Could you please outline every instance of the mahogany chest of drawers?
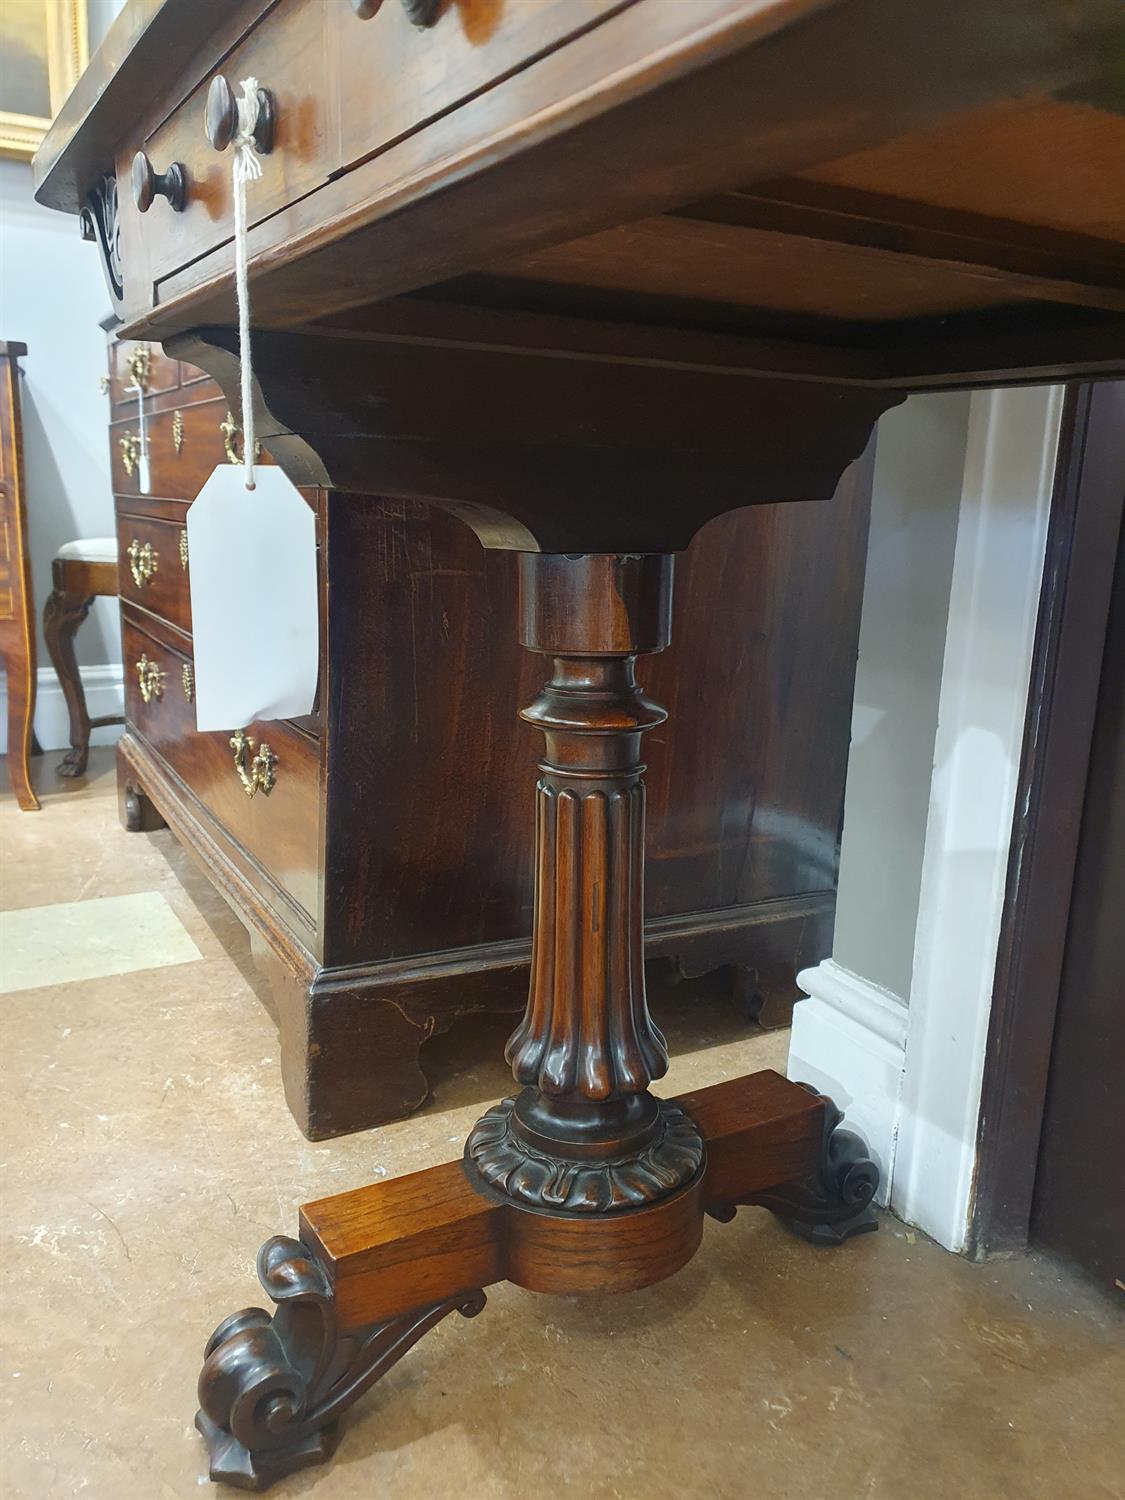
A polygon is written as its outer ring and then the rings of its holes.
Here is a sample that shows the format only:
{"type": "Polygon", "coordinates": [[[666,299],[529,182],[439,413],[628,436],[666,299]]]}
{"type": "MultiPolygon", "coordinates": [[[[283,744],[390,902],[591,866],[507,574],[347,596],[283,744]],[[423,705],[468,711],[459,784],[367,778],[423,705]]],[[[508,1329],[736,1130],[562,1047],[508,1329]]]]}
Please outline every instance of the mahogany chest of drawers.
{"type": "MultiPolygon", "coordinates": [[[[534,737],[516,715],[538,688],[543,666],[515,643],[515,581],[502,556],[484,551],[459,520],[423,504],[302,491],[317,512],[323,639],[317,710],[305,720],[248,725],[240,769],[230,733],[196,733],[186,508],[215,464],[242,447],[224,398],[211,378],[145,344],[110,342],[111,453],[119,543],[127,728],[119,753],[122,817],[130,828],[170,825],[250,929],[264,1000],[279,1022],[285,1095],[301,1127],[315,1139],[393,1119],[420,1105],[429,1091],[418,1057],[423,1041],[471,1011],[520,1009],[526,995],[532,891],[532,836],[524,795],[537,761],[534,737]],[[145,383],[149,494],[142,494],[136,377],[145,383]],[[248,767],[264,742],[272,759],[273,786],[256,788],[248,767]]],[[[870,461],[853,465],[829,506],[744,511],[713,522],[681,559],[673,652],[646,661],[645,686],[673,709],[671,723],[649,740],[650,836],[647,951],[694,975],[729,966],[737,1000],[750,1012],[792,1003],[795,970],[830,951],[837,838],[845,773],[868,512],[870,461]]],[[[252,673],[256,627],[251,619],[232,649],[252,673]]]]}

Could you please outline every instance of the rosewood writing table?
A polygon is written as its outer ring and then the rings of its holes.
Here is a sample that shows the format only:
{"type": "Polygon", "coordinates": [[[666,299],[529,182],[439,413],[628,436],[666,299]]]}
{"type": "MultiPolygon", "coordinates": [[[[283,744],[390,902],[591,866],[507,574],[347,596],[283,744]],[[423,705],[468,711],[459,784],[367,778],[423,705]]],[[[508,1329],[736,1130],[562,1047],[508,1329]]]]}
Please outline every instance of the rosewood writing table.
{"type": "Polygon", "coordinates": [[[100,249],[127,336],[156,339],[236,392],[228,143],[233,88],[251,74],[263,90],[263,178],[252,190],[250,245],[259,432],[297,483],[423,500],[452,510],[487,546],[519,553],[521,642],[548,659],[549,680],[523,716],[546,741],[537,796],[536,904],[530,1000],[507,1051],[520,1092],[484,1113],[457,1162],[304,1206],[298,1239],[270,1239],[258,1267],[277,1312],[247,1309],[219,1324],[206,1350],[198,1418],[217,1478],[252,1489],[330,1453],[339,1415],[441,1317],[481,1310],[484,1286],[504,1278],[543,1292],[610,1292],[642,1287],[678,1270],[698,1248],[703,1216],[761,1203],[828,1242],[864,1226],[877,1175],[831,1103],[769,1072],[668,1101],[651,1093],[668,1059],[646,1007],[640,958],[644,860],[641,737],[665,716],[637,684],[636,658],[668,646],[673,556],[709,518],[743,505],[824,500],[885,409],[915,389],[1115,375],[1125,370],[1125,7],[1112,0],[383,0],[130,0],[48,136],[36,165],[40,201],[78,214],[100,249]]]}

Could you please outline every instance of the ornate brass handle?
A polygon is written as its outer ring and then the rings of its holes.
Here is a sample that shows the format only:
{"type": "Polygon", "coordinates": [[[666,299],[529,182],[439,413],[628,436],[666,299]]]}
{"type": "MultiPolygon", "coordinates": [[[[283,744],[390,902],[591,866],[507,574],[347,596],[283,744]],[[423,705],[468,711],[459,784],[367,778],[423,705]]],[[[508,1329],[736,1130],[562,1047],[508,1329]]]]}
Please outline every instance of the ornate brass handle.
{"type": "Polygon", "coordinates": [[[134,433],[126,432],[118,440],[124,468],[127,476],[132,477],[136,469],[140,456],[140,443],[139,436],[134,433]]]}
{"type": "Polygon", "coordinates": [[[163,680],[165,675],[156,662],[149,659],[146,652],[141,657],[136,664],[139,687],[143,701],[147,704],[163,696],[163,680]]]}
{"type": "Polygon", "coordinates": [[[173,413],[171,428],[171,435],[175,453],[178,457],[183,449],[184,435],[184,420],[182,410],[176,409],[173,413]]]}
{"type": "Polygon", "coordinates": [[[193,702],[194,692],[194,682],[193,669],[190,663],[185,662],[182,666],[181,673],[181,678],[184,695],[188,703],[193,702]]]}
{"type": "Polygon", "coordinates": [[[138,588],[145,588],[158,570],[158,554],[150,542],[141,543],[134,537],[126,550],[133,579],[138,588]]]}
{"type": "MultiPolygon", "coordinates": [[[[229,462],[234,465],[241,465],[244,461],[242,455],[238,453],[235,443],[236,437],[241,436],[241,428],[234,420],[231,412],[228,408],[225,421],[219,424],[219,431],[223,435],[225,452],[229,462]]],[[[259,459],[261,452],[261,446],[259,442],[255,442],[254,459],[259,459]]]]}
{"type": "Polygon", "coordinates": [[[247,795],[252,797],[259,791],[268,796],[276,784],[275,769],[278,760],[266,742],[261,742],[256,753],[250,759],[250,752],[253,748],[253,743],[240,728],[231,738],[229,742],[234,754],[234,764],[247,795]]]}
{"type": "Polygon", "coordinates": [[[126,364],[126,368],[132,383],[143,391],[147,390],[151,371],[151,347],[146,343],[140,343],[129,355],[126,364]]]}
{"type": "Polygon", "coordinates": [[[189,559],[188,542],[188,534],[185,526],[180,532],[178,546],[179,558],[182,570],[187,571],[189,559]]]}

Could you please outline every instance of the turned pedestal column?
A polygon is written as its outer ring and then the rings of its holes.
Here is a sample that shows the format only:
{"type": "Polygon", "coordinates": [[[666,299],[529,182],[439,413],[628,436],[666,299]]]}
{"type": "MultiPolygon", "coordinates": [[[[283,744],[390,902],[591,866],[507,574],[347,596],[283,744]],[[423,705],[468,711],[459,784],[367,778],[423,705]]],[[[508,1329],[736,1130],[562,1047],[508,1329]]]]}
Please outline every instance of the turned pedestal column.
{"type": "Polygon", "coordinates": [[[655,1099],[648,1086],[667,1071],[668,1050],[647,1009],[643,962],[644,810],[642,734],[667,718],[664,710],[646,698],[634,675],[637,655],[661,650],[669,643],[673,560],[668,555],[522,554],[520,558],[521,643],[553,659],[552,676],[522,717],[544,733],[546,752],[536,793],[536,883],[530,991],[525,1017],[509,1041],[506,1056],[523,1091],[490,1110],[469,1135],[466,1160],[490,1188],[520,1203],[551,1211],[605,1214],[656,1202],[687,1185],[700,1169],[703,1145],[697,1128],[678,1106],[655,1099]]]}

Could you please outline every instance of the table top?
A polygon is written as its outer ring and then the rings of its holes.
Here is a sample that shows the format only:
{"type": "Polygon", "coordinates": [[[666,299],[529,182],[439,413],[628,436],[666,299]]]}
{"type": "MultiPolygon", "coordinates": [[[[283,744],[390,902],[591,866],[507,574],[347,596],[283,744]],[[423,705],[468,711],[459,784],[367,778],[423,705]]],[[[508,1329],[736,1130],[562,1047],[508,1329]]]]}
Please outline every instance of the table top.
{"type": "Polygon", "coordinates": [[[125,184],[133,150],[182,150],[200,189],[180,216],[158,202],[143,221],[121,188],[115,224],[100,224],[124,262],[119,308],[130,331],[162,337],[196,326],[232,322],[230,239],[215,186],[228,167],[203,161],[202,92],[217,69],[277,82],[281,131],[277,189],[267,185],[250,243],[256,323],[274,327],[399,319],[393,299],[454,305],[467,330],[521,318],[617,332],[634,349],[671,340],[700,359],[750,364],[764,373],[906,388],[1119,373],[1125,368],[1125,6],[1111,0],[649,0],[385,0],[363,21],[350,0],[130,0],[46,138],[35,165],[39,201],[88,216],[105,173],[125,184]],[[299,77],[284,79],[286,62],[299,55],[299,77]]]}

